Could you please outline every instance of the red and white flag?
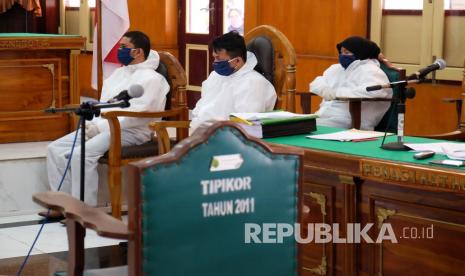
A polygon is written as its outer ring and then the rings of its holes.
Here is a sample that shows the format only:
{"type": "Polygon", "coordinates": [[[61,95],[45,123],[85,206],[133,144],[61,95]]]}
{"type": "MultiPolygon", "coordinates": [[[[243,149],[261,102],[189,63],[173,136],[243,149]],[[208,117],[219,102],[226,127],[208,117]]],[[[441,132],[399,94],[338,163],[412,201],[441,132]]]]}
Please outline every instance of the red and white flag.
{"type": "MultiPolygon", "coordinates": [[[[130,24],[128,11],[127,0],[101,0],[102,28],[102,46],[101,44],[102,54],[103,80],[110,76],[114,70],[121,66],[117,58],[117,53],[119,46],[119,42],[124,34],[129,28],[130,24]]],[[[97,25],[94,29],[93,46],[92,82],[92,88],[97,89],[97,50],[99,46],[97,42],[97,25]]],[[[101,20],[98,17],[97,20],[101,20]]]]}

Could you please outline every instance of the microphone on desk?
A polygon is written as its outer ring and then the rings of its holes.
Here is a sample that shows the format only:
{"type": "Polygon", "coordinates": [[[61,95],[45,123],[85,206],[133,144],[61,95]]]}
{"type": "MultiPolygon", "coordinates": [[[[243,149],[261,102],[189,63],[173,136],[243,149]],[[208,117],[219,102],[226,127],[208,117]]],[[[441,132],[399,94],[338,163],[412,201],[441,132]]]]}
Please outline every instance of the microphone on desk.
{"type": "Polygon", "coordinates": [[[408,77],[407,76],[407,80],[420,80],[424,79],[427,74],[436,70],[441,70],[445,68],[446,66],[446,62],[442,59],[436,59],[434,63],[412,74],[408,77]]]}
{"type": "Polygon", "coordinates": [[[108,101],[108,103],[112,103],[120,101],[128,101],[133,98],[137,98],[142,96],[144,92],[144,88],[141,85],[137,84],[133,84],[126,90],[121,91],[120,93],[108,101]]]}

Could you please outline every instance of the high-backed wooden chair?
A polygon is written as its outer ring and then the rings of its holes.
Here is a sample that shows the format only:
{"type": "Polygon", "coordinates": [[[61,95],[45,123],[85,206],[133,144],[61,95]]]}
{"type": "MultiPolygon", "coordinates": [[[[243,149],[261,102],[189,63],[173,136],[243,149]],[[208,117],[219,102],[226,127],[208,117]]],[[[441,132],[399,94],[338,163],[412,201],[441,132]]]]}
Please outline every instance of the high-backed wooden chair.
{"type": "MultiPolygon", "coordinates": [[[[112,215],[117,218],[121,218],[121,196],[122,186],[121,171],[122,167],[132,161],[158,154],[157,140],[153,140],[141,145],[124,147],[121,146],[121,131],[118,117],[124,116],[129,117],[161,119],[162,118],[176,120],[188,120],[188,113],[186,97],[186,77],[185,72],[177,59],[171,54],[167,52],[158,52],[160,56],[160,64],[157,71],[165,77],[170,86],[170,91],[167,96],[166,106],[165,111],[159,112],[140,112],[114,111],[102,113],[102,117],[108,119],[110,127],[111,137],[110,149],[98,162],[108,164],[108,184],[110,195],[112,210],[112,215]]],[[[187,137],[187,129],[179,129],[177,132],[177,141],[187,137]]]]}
{"type": "MultiPolygon", "coordinates": [[[[362,113],[361,110],[362,102],[377,101],[387,101],[391,102],[391,106],[385,114],[380,122],[374,129],[380,131],[385,131],[386,129],[391,132],[397,132],[397,107],[395,102],[388,98],[336,98],[336,100],[349,101],[349,111],[351,115],[352,123],[352,128],[360,129],[362,113]]],[[[405,69],[395,67],[392,63],[390,63],[381,53],[378,59],[379,60],[381,69],[385,72],[390,82],[404,80],[406,76],[406,72],[405,69]]],[[[311,97],[317,95],[310,92],[298,92],[301,97],[301,105],[303,112],[307,114],[311,113],[310,109],[311,105],[311,97]]],[[[393,88],[393,99],[400,93],[399,88],[393,88]]]]}
{"type": "Polygon", "coordinates": [[[464,67],[462,85],[462,97],[458,99],[450,98],[443,99],[444,102],[452,103],[456,103],[457,123],[457,129],[447,133],[436,134],[430,135],[422,135],[422,137],[438,139],[452,140],[456,140],[465,141],[465,106],[463,103],[465,96],[465,59],[464,61],[464,67]]]}
{"type": "MultiPolygon", "coordinates": [[[[254,69],[262,75],[273,84],[277,94],[277,101],[274,109],[280,109],[295,112],[296,62],[296,54],[293,46],[284,34],[274,27],[269,25],[263,25],[255,27],[244,36],[247,48],[247,50],[253,52],[257,58],[258,63],[254,69]]],[[[166,129],[169,127],[189,129],[189,122],[155,122],[149,125],[157,134],[160,153],[165,153],[169,151],[171,147],[171,143],[166,129]]]]}
{"type": "MultiPolygon", "coordinates": [[[[293,237],[287,237],[275,244],[258,243],[256,239],[246,237],[257,229],[247,231],[247,224],[263,227],[264,223],[277,222],[290,225],[303,221],[304,212],[298,211],[302,205],[302,151],[296,149],[274,150],[259,140],[247,136],[235,124],[228,122],[217,122],[197,128],[193,135],[177,144],[170,153],[130,164],[130,172],[128,225],[62,192],[47,192],[34,195],[34,200],[42,205],[62,212],[66,218],[69,246],[68,276],[82,275],[84,266],[84,239],[86,228],[95,229],[99,235],[113,238],[128,239],[128,267],[106,268],[108,275],[116,275],[120,272],[131,275],[200,275],[204,276],[269,275],[299,275],[302,269],[299,246],[293,237]],[[218,187],[218,183],[226,180],[234,185],[218,187]],[[220,209],[213,207],[221,205],[220,209]]],[[[267,234],[258,234],[262,241],[267,234]]]]}
{"type": "Polygon", "coordinates": [[[269,25],[262,25],[257,27],[246,33],[244,37],[247,45],[247,50],[253,52],[257,58],[258,64],[254,69],[260,73],[272,83],[277,93],[277,98],[276,109],[286,110],[291,112],[295,112],[296,70],[296,54],[293,46],[284,34],[274,27],[269,25]]]}

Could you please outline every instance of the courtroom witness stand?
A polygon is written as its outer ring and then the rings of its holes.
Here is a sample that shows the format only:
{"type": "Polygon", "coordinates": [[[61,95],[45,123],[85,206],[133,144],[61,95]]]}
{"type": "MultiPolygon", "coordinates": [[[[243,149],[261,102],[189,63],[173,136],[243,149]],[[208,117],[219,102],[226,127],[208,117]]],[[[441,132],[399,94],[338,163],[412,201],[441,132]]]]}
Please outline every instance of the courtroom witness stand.
{"type": "MultiPolygon", "coordinates": [[[[104,81],[100,102],[106,102],[112,99],[122,91],[127,90],[132,85],[137,84],[143,86],[144,94],[140,97],[129,100],[130,106],[124,111],[151,112],[164,110],[166,99],[166,95],[169,91],[169,86],[165,78],[155,71],[159,64],[160,58],[157,52],[150,49],[150,39],[144,33],[137,31],[126,32],[120,42],[120,47],[118,51],[118,59],[123,66],[117,69],[104,81]]],[[[92,206],[97,206],[98,176],[97,167],[99,158],[103,156],[108,150],[110,145],[110,134],[108,121],[100,117],[96,117],[86,124],[85,188],[85,202],[92,206]]],[[[53,191],[57,191],[60,180],[65,171],[67,161],[74,139],[75,131],[49,144],[47,150],[47,168],[50,186],[53,191]]],[[[147,125],[152,119],[123,117],[119,119],[122,131],[121,136],[122,146],[143,144],[151,139],[151,132],[147,125]]],[[[74,155],[71,161],[71,170],[64,180],[62,191],[69,192],[76,198],[80,198],[80,151],[75,148],[74,155]]],[[[39,215],[51,218],[63,218],[62,213],[51,210],[50,213],[40,211],[39,215]]],[[[76,143],[80,144],[80,134],[76,143]]],[[[121,110],[120,108],[106,110],[121,110]]]]}
{"type": "MultiPolygon", "coordinates": [[[[323,98],[319,109],[316,113],[319,117],[316,124],[326,126],[344,128],[350,128],[352,124],[352,120],[349,110],[349,102],[337,100],[336,98],[392,98],[392,90],[391,88],[367,92],[365,87],[385,83],[389,83],[389,79],[380,67],[378,57],[380,50],[376,43],[361,37],[353,36],[336,45],[339,55],[339,63],[330,66],[323,74],[310,83],[310,91],[315,94],[319,95],[323,98]]],[[[390,102],[386,101],[371,101],[369,102],[362,102],[362,112],[361,129],[368,130],[373,130],[375,126],[379,123],[390,106],[390,102]]]]}

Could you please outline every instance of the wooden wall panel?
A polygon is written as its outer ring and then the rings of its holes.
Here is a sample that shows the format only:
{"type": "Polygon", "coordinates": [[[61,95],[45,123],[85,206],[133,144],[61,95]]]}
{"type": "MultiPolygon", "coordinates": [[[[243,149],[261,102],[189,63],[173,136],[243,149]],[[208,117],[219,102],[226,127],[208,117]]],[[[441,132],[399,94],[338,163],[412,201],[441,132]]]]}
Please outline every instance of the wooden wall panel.
{"type": "Polygon", "coordinates": [[[177,1],[173,0],[152,0],[148,2],[143,0],[128,0],[128,5],[130,20],[130,30],[139,30],[144,32],[150,37],[153,49],[168,51],[176,56],[178,55],[177,34],[177,20],[178,16],[177,9],[177,1]]]}
{"type": "Polygon", "coordinates": [[[331,64],[337,62],[336,44],[348,36],[353,35],[365,36],[367,28],[367,13],[368,7],[367,0],[346,1],[342,0],[328,1],[305,1],[291,0],[287,1],[273,0],[251,0],[246,2],[245,23],[246,31],[258,25],[267,24],[275,26],[287,36],[296,49],[297,57],[297,89],[301,91],[307,91],[309,82],[319,75],[331,64]]]}
{"type": "Polygon", "coordinates": [[[441,100],[444,98],[461,98],[461,87],[458,85],[447,85],[441,84],[435,85],[428,83],[413,85],[412,86],[416,88],[416,98],[407,100],[406,111],[406,118],[405,125],[406,135],[438,134],[454,130],[457,126],[457,118],[455,108],[455,104],[445,103],[441,100]]]}

